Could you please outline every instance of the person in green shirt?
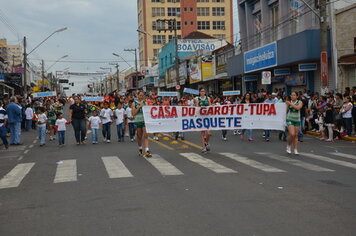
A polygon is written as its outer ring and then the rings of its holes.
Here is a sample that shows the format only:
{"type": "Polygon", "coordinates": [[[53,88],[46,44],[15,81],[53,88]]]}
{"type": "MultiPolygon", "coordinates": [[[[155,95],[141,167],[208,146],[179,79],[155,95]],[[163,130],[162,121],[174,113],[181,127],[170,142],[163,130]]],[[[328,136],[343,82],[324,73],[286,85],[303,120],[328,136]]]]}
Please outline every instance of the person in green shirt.
{"type": "Polygon", "coordinates": [[[291,96],[291,99],[286,101],[287,109],[287,117],[286,121],[288,129],[289,135],[287,139],[287,145],[286,152],[291,155],[291,150],[293,144],[294,147],[294,154],[298,155],[299,154],[297,149],[298,147],[298,135],[301,122],[300,110],[301,110],[303,106],[303,102],[300,100],[298,100],[298,96],[297,96],[296,92],[292,92],[291,96]]]}
{"type": "Polygon", "coordinates": [[[149,144],[148,135],[146,131],[143,113],[143,109],[142,109],[146,104],[144,97],[145,96],[144,91],[139,91],[137,95],[137,101],[132,102],[132,113],[134,117],[134,121],[136,126],[137,134],[137,141],[139,148],[139,155],[144,156],[147,158],[152,157],[152,156],[149,149],[149,144]],[[144,153],[142,145],[142,138],[143,140],[143,144],[145,149],[145,153],[144,153]]]}
{"type": "MultiPolygon", "coordinates": [[[[199,98],[198,96],[195,100],[195,106],[210,106],[211,104],[208,96],[206,96],[206,93],[204,88],[203,87],[199,89],[199,98]]],[[[210,149],[209,140],[211,135],[211,131],[207,130],[203,131],[201,131],[201,135],[202,151],[200,152],[205,153],[206,153],[211,150],[210,149]]]]}

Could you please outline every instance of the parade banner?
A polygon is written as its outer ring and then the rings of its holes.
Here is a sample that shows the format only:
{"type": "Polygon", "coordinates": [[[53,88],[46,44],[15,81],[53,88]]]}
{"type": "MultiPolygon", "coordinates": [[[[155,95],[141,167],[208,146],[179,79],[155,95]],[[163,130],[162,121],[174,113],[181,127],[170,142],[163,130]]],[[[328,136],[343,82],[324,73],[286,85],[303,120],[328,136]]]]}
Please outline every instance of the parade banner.
{"type": "Polygon", "coordinates": [[[104,102],[104,97],[83,97],[82,99],[83,101],[92,102],[104,102]]]}
{"type": "Polygon", "coordinates": [[[52,97],[57,95],[58,94],[54,91],[50,91],[48,92],[44,92],[32,93],[33,98],[42,97],[52,97]]]}
{"type": "Polygon", "coordinates": [[[193,131],[216,130],[252,129],[285,130],[286,110],[286,106],[284,103],[272,104],[253,103],[255,104],[242,104],[215,106],[203,107],[173,106],[144,106],[143,109],[145,124],[148,133],[165,132],[182,132],[193,131]]]}

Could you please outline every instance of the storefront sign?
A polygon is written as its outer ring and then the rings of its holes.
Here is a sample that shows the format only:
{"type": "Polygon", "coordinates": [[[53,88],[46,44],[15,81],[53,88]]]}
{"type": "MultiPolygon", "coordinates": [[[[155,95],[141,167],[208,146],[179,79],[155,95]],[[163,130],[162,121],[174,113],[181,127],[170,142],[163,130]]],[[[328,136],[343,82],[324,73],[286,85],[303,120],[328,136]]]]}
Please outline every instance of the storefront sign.
{"type": "Polygon", "coordinates": [[[178,96],[178,92],[173,92],[165,91],[161,91],[159,92],[158,92],[157,96],[178,96]]]}
{"type": "Polygon", "coordinates": [[[251,129],[258,129],[281,130],[285,130],[286,110],[286,106],[284,103],[270,104],[262,104],[255,103],[253,104],[243,104],[218,106],[200,107],[176,106],[144,106],[143,109],[145,124],[148,133],[165,132],[180,132],[193,131],[214,130],[251,129]]]}
{"type": "Polygon", "coordinates": [[[262,83],[263,85],[267,84],[271,84],[271,72],[269,71],[263,71],[262,74],[262,83]]]}
{"type": "Polygon", "coordinates": [[[201,57],[202,74],[202,78],[204,82],[205,80],[206,79],[211,78],[215,76],[215,59],[213,55],[209,55],[201,57]]]}
{"type": "Polygon", "coordinates": [[[0,74],[0,82],[4,82],[5,80],[5,74],[0,74]]]}
{"type": "Polygon", "coordinates": [[[223,91],[223,96],[237,96],[241,95],[241,91],[240,90],[236,90],[234,91],[223,91]]]}
{"type": "Polygon", "coordinates": [[[274,72],[274,76],[278,76],[289,75],[290,73],[290,68],[283,68],[279,69],[275,69],[274,72]]]}
{"type": "Polygon", "coordinates": [[[199,95],[199,91],[194,89],[188,88],[184,88],[183,92],[186,93],[192,94],[195,95],[199,95]]]}
{"type": "Polygon", "coordinates": [[[83,97],[82,99],[83,101],[92,102],[104,102],[104,97],[83,97]]]}
{"type": "Polygon", "coordinates": [[[201,62],[198,57],[192,57],[189,63],[189,67],[188,71],[189,75],[189,80],[190,84],[197,83],[197,82],[201,82],[202,78],[201,73],[201,62]]]}
{"type": "Polygon", "coordinates": [[[303,63],[305,64],[300,64],[298,65],[299,71],[303,72],[304,71],[313,71],[317,70],[317,64],[315,63],[303,63]]]}
{"type": "Polygon", "coordinates": [[[272,83],[284,83],[285,81],[285,76],[274,76],[276,77],[272,77],[271,80],[272,83]]]}
{"type": "Polygon", "coordinates": [[[244,53],[244,69],[245,73],[251,72],[263,69],[272,67],[277,66],[277,46],[276,41],[272,43],[264,46],[244,53]]]}
{"type": "Polygon", "coordinates": [[[9,73],[5,75],[5,82],[9,83],[10,84],[16,85],[20,87],[22,87],[22,74],[20,73],[9,73]]]}
{"type": "Polygon", "coordinates": [[[44,92],[34,93],[32,94],[33,98],[42,97],[52,97],[57,95],[55,91],[50,91],[48,92],[44,92]]]}
{"type": "Polygon", "coordinates": [[[209,51],[213,51],[221,47],[223,47],[227,44],[226,40],[208,39],[180,39],[178,40],[178,44],[177,46],[178,52],[195,52],[199,50],[209,51]]]}
{"type": "Polygon", "coordinates": [[[243,76],[244,82],[258,81],[257,80],[257,75],[246,75],[248,76],[243,76]]]}

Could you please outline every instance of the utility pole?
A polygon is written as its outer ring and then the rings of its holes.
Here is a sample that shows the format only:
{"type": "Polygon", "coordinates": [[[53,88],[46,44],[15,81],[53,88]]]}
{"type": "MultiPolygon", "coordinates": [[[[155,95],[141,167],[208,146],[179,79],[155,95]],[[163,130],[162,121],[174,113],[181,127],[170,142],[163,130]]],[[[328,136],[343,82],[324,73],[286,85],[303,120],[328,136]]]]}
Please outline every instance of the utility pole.
{"type": "Polygon", "coordinates": [[[45,78],[44,73],[44,60],[42,60],[42,91],[43,93],[45,88],[44,87],[44,82],[45,78]]]}
{"type": "Polygon", "coordinates": [[[26,41],[26,37],[24,37],[23,41],[24,51],[23,55],[24,71],[24,80],[23,93],[25,98],[27,98],[27,55],[26,48],[27,44],[26,41]]]}
{"type": "MultiPolygon", "coordinates": [[[[175,61],[176,79],[176,84],[179,85],[180,85],[179,72],[179,65],[180,65],[178,53],[178,42],[177,27],[177,23],[176,19],[158,19],[157,21],[157,25],[159,26],[158,22],[163,22],[164,24],[168,24],[168,29],[164,28],[163,31],[167,32],[166,31],[168,30],[172,32],[173,30],[174,34],[174,38],[175,56],[175,61]]],[[[162,31],[162,29],[159,28],[158,30],[159,32],[162,31]]]]}
{"type": "Polygon", "coordinates": [[[328,26],[326,4],[327,6],[327,0],[319,0],[320,6],[319,4],[320,12],[320,48],[321,52],[320,55],[321,75],[321,93],[325,93],[327,90],[329,81],[328,74],[328,49],[327,34],[328,26]]]}
{"type": "Polygon", "coordinates": [[[120,88],[119,73],[119,66],[118,62],[115,66],[117,71],[116,72],[117,76],[116,80],[117,84],[117,92],[119,92],[120,88]]]}
{"type": "Polygon", "coordinates": [[[138,79],[137,75],[138,73],[138,69],[137,54],[137,50],[136,48],[134,49],[124,49],[124,51],[133,52],[134,52],[135,56],[135,76],[136,84],[138,84],[138,79]]]}

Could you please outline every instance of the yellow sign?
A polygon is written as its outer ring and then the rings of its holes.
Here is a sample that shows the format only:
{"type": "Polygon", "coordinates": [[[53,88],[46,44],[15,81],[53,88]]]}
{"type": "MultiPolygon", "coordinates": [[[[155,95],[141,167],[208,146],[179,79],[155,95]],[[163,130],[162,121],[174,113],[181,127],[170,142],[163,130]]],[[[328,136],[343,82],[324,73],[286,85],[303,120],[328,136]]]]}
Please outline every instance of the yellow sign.
{"type": "Polygon", "coordinates": [[[45,79],[46,80],[38,80],[35,82],[40,86],[42,86],[44,84],[44,85],[48,85],[49,84],[49,80],[45,79]],[[45,82],[43,83],[42,81],[43,81],[45,82]]]}
{"type": "Polygon", "coordinates": [[[41,88],[37,86],[35,87],[33,87],[32,90],[34,92],[40,92],[41,88]]]}
{"type": "Polygon", "coordinates": [[[215,58],[211,55],[206,55],[208,56],[204,56],[201,58],[202,72],[202,79],[204,80],[211,77],[215,76],[214,59],[215,58]]]}

